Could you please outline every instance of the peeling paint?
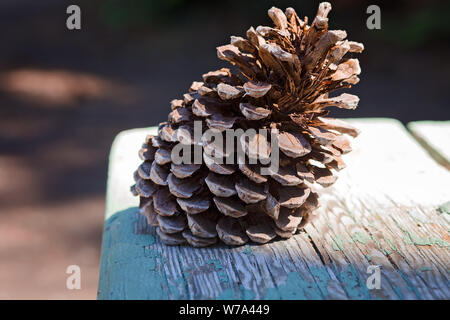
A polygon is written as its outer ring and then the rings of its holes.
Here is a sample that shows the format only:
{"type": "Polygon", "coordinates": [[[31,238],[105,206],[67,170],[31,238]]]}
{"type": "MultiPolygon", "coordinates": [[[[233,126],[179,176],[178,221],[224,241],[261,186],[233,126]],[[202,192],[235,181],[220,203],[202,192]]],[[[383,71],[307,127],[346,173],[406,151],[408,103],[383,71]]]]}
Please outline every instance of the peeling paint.
{"type": "Polygon", "coordinates": [[[450,247],[450,244],[444,240],[436,237],[420,237],[414,234],[413,234],[406,230],[402,230],[405,232],[405,237],[404,235],[403,239],[406,244],[412,244],[422,246],[426,246],[437,245],[440,247],[450,247]]]}
{"type": "Polygon", "coordinates": [[[243,253],[248,255],[250,256],[254,255],[253,254],[251,247],[248,245],[246,245],[243,251],[243,253]]]}
{"type": "Polygon", "coordinates": [[[450,201],[449,201],[445,203],[441,205],[440,205],[438,209],[443,213],[450,214],[450,201]]]}
{"type": "MultiPolygon", "coordinates": [[[[258,246],[246,246],[234,249],[212,248],[193,250],[180,247],[164,247],[155,235],[154,229],[146,226],[145,218],[138,214],[136,208],[119,211],[129,205],[135,207],[137,198],[123,197],[117,181],[110,178],[117,176],[119,167],[121,176],[126,170],[117,165],[117,155],[124,151],[116,145],[111,152],[111,164],[105,225],[104,230],[98,299],[314,299],[335,298],[364,299],[387,298],[400,299],[411,298],[413,292],[417,298],[441,296],[440,291],[435,295],[433,290],[442,290],[443,295],[450,296],[444,286],[434,287],[435,282],[427,283],[436,277],[432,270],[433,263],[441,263],[441,256],[423,256],[419,263],[414,257],[414,253],[420,253],[424,248],[405,247],[413,257],[404,260],[409,266],[404,267],[403,260],[385,259],[378,252],[388,255],[395,251],[401,253],[405,243],[415,245],[449,247],[444,228],[441,233],[429,233],[412,221],[433,229],[432,216],[428,219],[429,208],[414,208],[401,206],[400,210],[412,209],[408,213],[414,220],[408,218],[408,227],[415,235],[402,229],[406,224],[399,223],[404,216],[397,217],[388,209],[373,217],[375,212],[383,209],[366,208],[371,202],[360,207],[355,203],[350,210],[344,200],[341,204],[358,227],[373,227],[375,233],[363,229],[340,228],[335,223],[325,222],[331,230],[338,230],[335,238],[317,236],[317,241],[305,242],[305,246],[314,246],[308,250],[316,250],[320,259],[302,256],[307,251],[296,253],[293,260],[281,253],[273,261],[266,256],[266,252],[258,246]],[[382,291],[367,290],[365,268],[372,259],[394,268],[386,270],[390,275],[383,274],[382,291]],[[230,266],[229,254],[247,255],[241,260],[251,264],[251,269],[261,274],[256,276],[243,266],[230,266]],[[399,236],[396,229],[389,230],[389,223],[392,218],[402,231],[399,236]],[[349,232],[361,229],[349,237],[339,232],[349,232]],[[393,292],[384,289],[384,283],[392,287],[393,292]],[[356,257],[352,249],[361,249],[356,257]],[[373,216],[368,218],[366,210],[373,216]]],[[[432,215],[444,213],[440,218],[447,218],[446,214],[450,214],[450,201],[438,206],[438,202],[434,203],[432,215]]],[[[442,272],[434,268],[441,278],[442,272]]],[[[326,224],[320,224],[318,230],[326,224]]],[[[310,234],[304,233],[311,240],[310,234]]]]}
{"type": "Polygon", "coordinates": [[[354,232],[351,237],[355,242],[358,242],[362,244],[366,244],[371,238],[370,236],[362,232],[354,232]]]}
{"type": "Polygon", "coordinates": [[[415,285],[413,285],[411,281],[405,273],[400,270],[397,270],[397,271],[406,283],[407,284],[407,288],[415,294],[418,298],[419,299],[423,299],[423,297],[422,296],[418,290],[415,285]]]}
{"type": "Polygon", "coordinates": [[[337,236],[333,238],[332,248],[336,251],[343,251],[344,249],[344,241],[342,237],[338,235],[337,236]]]}
{"type": "Polygon", "coordinates": [[[315,284],[308,281],[302,278],[300,274],[296,272],[290,272],[287,276],[286,280],[284,284],[276,288],[269,288],[266,290],[265,299],[299,300],[314,299],[312,300],[322,299],[322,296],[319,291],[315,284]]]}
{"type": "Polygon", "coordinates": [[[229,282],[229,278],[225,271],[222,269],[224,269],[219,260],[215,259],[210,259],[205,263],[209,264],[213,264],[219,278],[219,281],[223,283],[225,283],[229,282]]]}
{"type": "Polygon", "coordinates": [[[419,269],[419,270],[423,272],[428,271],[432,271],[432,268],[430,267],[423,267],[419,269]]]}
{"type": "Polygon", "coordinates": [[[351,264],[344,268],[341,272],[337,270],[334,265],[334,272],[339,280],[343,285],[344,289],[351,300],[352,299],[362,300],[371,299],[375,299],[371,295],[365,283],[365,280],[361,279],[360,278],[356,269],[352,264],[351,264]]]}
{"type": "Polygon", "coordinates": [[[398,248],[395,245],[392,239],[386,238],[385,240],[387,244],[388,244],[392,251],[391,253],[394,252],[399,252],[398,248]]]}
{"type": "MultiPolygon", "coordinates": [[[[147,229],[141,224],[144,218],[138,214],[136,208],[131,208],[119,212],[111,216],[105,223],[105,231],[103,237],[103,242],[98,299],[186,299],[199,298],[190,296],[188,289],[193,280],[192,268],[179,260],[179,265],[183,267],[178,278],[169,278],[165,272],[166,256],[162,256],[157,247],[152,229],[147,229]],[[140,231],[135,234],[137,226],[140,231]]],[[[345,266],[338,267],[333,264],[326,266],[308,266],[311,278],[295,271],[284,275],[285,280],[281,281],[277,280],[277,286],[267,289],[261,293],[255,292],[239,283],[231,281],[220,259],[212,258],[202,263],[200,270],[214,269],[214,273],[219,277],[219,282],[223,284],[219,296],[206,297],[210,299],[262,299],[323,299],[332,294],[338,284],[342,288],[349,299],[377,299],[366,287],[364,275],[360,276],[355,266],[351,263],[345,266]],[[337,279],[333,281],[329,273],[333,273],[337,279]]],[[[345,240],[338,234],[332,241],[333,250],[344,250],[345,240]]],[[[363,233],[354,233],[352,237],[353,241],[365,244],[370,240],[375,240],[363,233]]],[[[398,271],[407,284],[409,290],[413,291],[420,299],[421,297],[405,273],[398,271]]],[[[252,251],[251,246],[247,246],[240,252],[250,255],[259,254],[252,251]]],[[[390,239],[385,240],[392,250],[397,250],[394,242],[390,239]]],[[[396,294],[403,299],[399,288],[393,287],[396,294]]],[[[422,267],[420,271],[431,271],[430,267],[422,267]]],[[[369,262],[373,258],[368,254],[364,256],[369,262]]]]}
{"type": "Polygon", "coordinates": [[[255,294],[250,290],[246,289],[241,285],[236,289],[230,288],[226,289],[215,299],[219,300],[251,300],[255,299],[255,294]]]}
{"type": "MultiPolygon", "coordinates": [[[[163,270],[160,269],[158,261],[161,257],[157,251],[150,249],[155,240],[152,235],[143,233],[137,234],[131,232],[134,230],[136,218],[140,218],[135,207],[118,212],[109,217],[105,223],[105,227],[108,231],[103,233],[100,275],[98,299],[175,299],[179,298],[182,292],[172,286],[169,290],[163,290],[164,287],[168,288],[169,284],[163,274],[163,270]]],[[[176,279],[175,281],[182,281],[182,279],[176,279]]]]}

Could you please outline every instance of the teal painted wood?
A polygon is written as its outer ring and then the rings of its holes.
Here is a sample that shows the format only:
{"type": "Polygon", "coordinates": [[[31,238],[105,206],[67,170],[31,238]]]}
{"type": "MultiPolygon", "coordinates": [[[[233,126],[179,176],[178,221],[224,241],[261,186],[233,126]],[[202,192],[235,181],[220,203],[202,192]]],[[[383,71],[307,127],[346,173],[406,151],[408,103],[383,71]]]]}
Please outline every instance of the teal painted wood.
{"type": "Polygon", "coordinates": [[[354,151],[344,158],[349,167],[340,172],[338,181],[332,188],[320,190],[322,207],[317,210],[317,216],[304,232],[286,241],[275,241],[265,245],[246,245],[242,247],[215,246],[210,248],[168,247],[161,243],[154,230],[137,211],[137,200],[129,192],[133,173],[139,162],[137,152],[146,135],[156,128],[129,130],[118,135],[111,150],[98,296],[99,299],[446,299],[450,298],[448,274],[449,250],[449,216],[436,208],[450,200],[450,173],[436,164],[398,122],[387,119],[360,119],[352,122],[364,132],[354,142],[354,151]],[[369,290],[366,285],[367,269],[371,265],[381,265],[381,290],[369,290]]]}
{"type": "MultiPolygon", "coordinates": [[[[295,266],[288,255],[276,258],[268,256],[256,247],[250,246],[231,248],[220,246],[212,248],[187,250],[183,247],[167,247],[160,243],[152,227],[148,227],[144,217],[140,216],[135,207],[116,213],[105,222],[98,299],[273,299],[322,299],[329,295],[328,284],[331,280],[328,269],[322,265],[311,265],[307,275],[294,271],[282,271],[284,264],[295,266]],[[256,274],[251,276],[258,277],[263,290],[255,286],[245,286],[246,280],[239,278],[237,262],[243,258],[256,274]],[[269,260],[267,265],[272,267],[262,271],[257,268],[261,258],[269,260]],[[276,267],[280,268],[279,277],[276,267]]],[[[352,272],[352,266],[342,272],[352,272]]]]}

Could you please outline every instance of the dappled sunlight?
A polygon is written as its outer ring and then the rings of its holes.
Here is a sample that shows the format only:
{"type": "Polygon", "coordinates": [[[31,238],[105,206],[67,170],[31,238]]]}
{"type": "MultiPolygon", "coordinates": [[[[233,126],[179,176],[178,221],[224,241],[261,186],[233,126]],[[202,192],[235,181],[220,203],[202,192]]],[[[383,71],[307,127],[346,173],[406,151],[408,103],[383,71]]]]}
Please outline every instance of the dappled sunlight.
{"type": "Polygon", "coordinates": [[[99,247],[103,222],[104,200],[102,196],[93,196],[83,199],[56,204],[34,206],[22,205],[11,208],[2,208],[0,213],[0,233],[1,237],[0,250],[0,299],[94,299],[96,295],[96,290],[98,279],[99,247]],[[68,265],[77,263],[83,270],[82,290],[67,290],[65,286],[67,275],[65,271],[68,265]]]}
{"type": "Polygon", "coordinates": [[[18,198],[25,198],[29,201],[31,197],[39,197],[41,189],[38,186],[37,171],[32,166],[28,166],[26,162],[16,157],[10,156],[0,156],[0,202],[2,205],[0,208],[0,215],[2,212],[1,207],[4,207],[6,203],[18,198]]]}
{"type": "Polygon", "coordinates": [[[40,106],[53,107],[68,106],[72,106],[77,103],[82,99],[102,99],[115,100],[117,99],[125,101],[130,92],[130,88],[100,76],[91,74],[64,70],[21,69],[0,73],[0,90],[24,99],[30,100],[40,106]]]}

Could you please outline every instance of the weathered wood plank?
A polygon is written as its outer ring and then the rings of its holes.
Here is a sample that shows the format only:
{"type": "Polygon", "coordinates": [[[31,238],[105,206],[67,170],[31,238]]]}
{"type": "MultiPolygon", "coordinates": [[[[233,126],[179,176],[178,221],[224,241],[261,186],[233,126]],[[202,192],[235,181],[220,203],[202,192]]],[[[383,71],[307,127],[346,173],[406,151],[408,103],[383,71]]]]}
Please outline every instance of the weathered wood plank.
{"type": "MultiPolygon", "coordinates": [[[[382,266],[383,274],[399,298],[442,298],[449,295],[448,276],[447,271],[449,259],[448,244],[448,220],[441,218],[437,208],[450,198],[450,175],[446,170],[436,165],[411,137],[407,135],[399,123],[383,121],[355,121],[354,124],[362,129],[362,134],[354,142],[354,153],[360,153],[346,158],[349,167],[342,172],[338,181],[333,187],[323,190],[322,199],[329,196],[320,218],[328,214],[342,215],[340,222],[314,222],[335,229],[345,227],[350,238],[346,237],[344,232],[336,231],[335,246],[350,259],[356,245],[371,263],[382,266]],[[426,235],[421,229],[426,229],[424,225],[410,219],[409,213],[421,209],[427,222],[434,221],[435,233],[426,235]],[[430,277],[424,279],[423,270],[427,270],[430,277]],[[346,221],[349,217],[354,221],[346,221]]],[[[383,290],[388,293],[389,285],[383,290]]]]}
{"type": "Polygon", "coordinates": [[[437,162],[449,169],[450,169],[450,121],[417,121],[408,123],[407,127],[415,137],[437,162]]]}
{"type": "Polygon", "coordinates": [[[339,180],[333,187],[320,190],[322,207],[317,210],[316,218],[306,231],[286,241],[275,241],[263,246],[251,245],[235,248],[223,246],[201,249],[186,247],[167,247],[160,242],[153,228],[147,226],[144,218],[137,213],[137,200],[127,191],[132,182],[132,174],[139,162],[136,152],[150,129],[139,129],[121,133],[114,142],[111,154],[108,183],[106,217],[101,263],[99,290],[99,299],[367,299],[450,299],[450,291],[448,278],[449,254],[449,227],[448,214],[436,209],[450,199],[450,173],[435,163],[398,122],[385,119],[353,120],[363,133],[353,143],[354,151],[344,157],[349,167],[340,172],[339,180]],[[369,290],[366,286],[368,265],[381,265],[382,284],[380,290],[369,290]]]}

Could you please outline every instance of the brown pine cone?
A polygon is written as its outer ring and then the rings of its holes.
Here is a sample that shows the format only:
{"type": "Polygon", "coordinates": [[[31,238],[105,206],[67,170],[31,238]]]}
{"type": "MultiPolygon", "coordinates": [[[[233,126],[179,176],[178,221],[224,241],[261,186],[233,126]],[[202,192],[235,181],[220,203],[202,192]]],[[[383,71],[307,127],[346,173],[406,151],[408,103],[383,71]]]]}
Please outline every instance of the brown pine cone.
{"type": "Polygon", "coordinates": [[[357,59],[343,57],[348,53],[359,53],[364,49],[362,44],[346,40],[346,31],[328,29],[328,14],[332,6],[326,2],[320,4],[317,15],[310,26],[298,17],[294,9],[288,8],[284,13],[275,7],[267,11],[275,26],[250,28],[245,38],[232,36],[230,44],[217,48],[218,57],[237,67],[236,73],[224,68],[204,74],[202,82],[194,82],[182,99],[172,101],[168,121],[159,125],[158,136],[148,136],[139,154],[143,162],[135,173],[135,182],[132,191],[140,197],[139,211],[147,217],[149,225],[157,227],[157,232],[163,242],[169,245],[189,244],[199,247],[211,245],[220,240],[229,245],[242,245],[249,241],[265,243],[277,237],[289,238],[303,227],[311,216],[311,212],[319,206],[317,193],[312,191],[316,183],[325,187],[332,185],[337,179],[333,172],[346,167],[340,156],[352,150],[345,134],[355,137],[359,131],[342,121],[327,117],[329,106],[354,110],[359,101],[357,96],[344,93],[330,98],[329,93],[338,89],[348,88],[359,81],[360,66],[357,59]],[[224,138],[230,129],[256,129],[256,135],[238,138],[232,149],[219,143],[207,134],[207,129],[224,138]],[[279,169],[268,168],[267,160],[279,150],[279,169]],[[279,133],[275,138],[262,135],[260,129],[277,129],[279,133]],[[179,152],[181,146],[189,148],[182,149],[183,163],[173,161],[173,150],[179,152]],[[195,136],[195,123],[202,125],[199,137],[195,136]],[[244,151],[244,161],[238,161],[239,147],[244,151]],[[187,150],[195,155],[188,156],[187,150]]]}

